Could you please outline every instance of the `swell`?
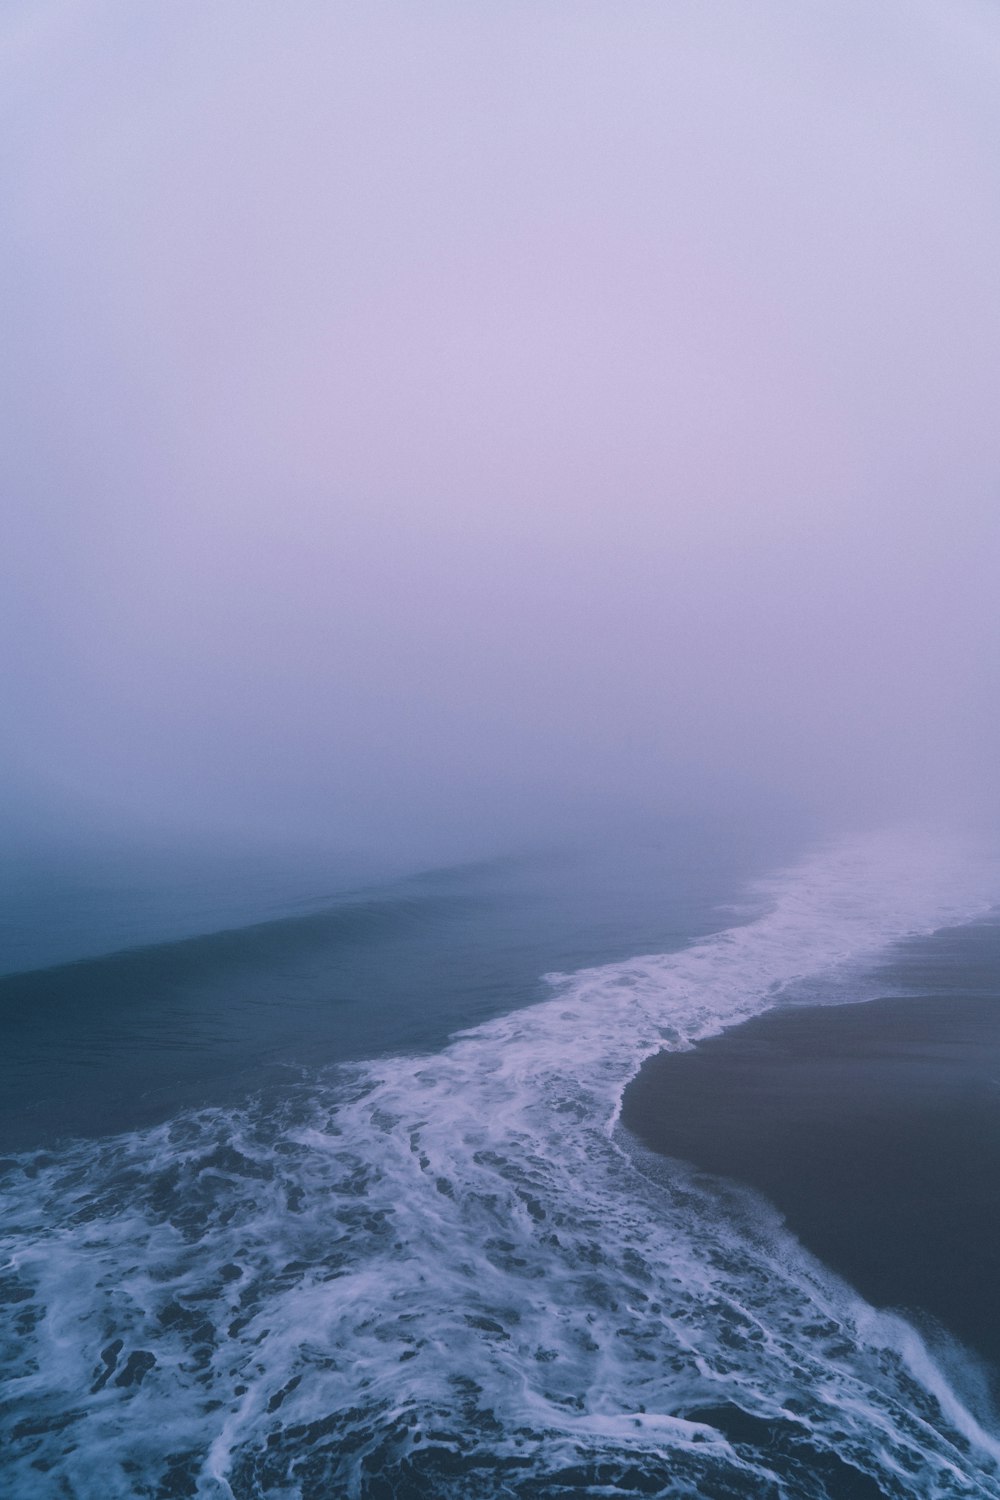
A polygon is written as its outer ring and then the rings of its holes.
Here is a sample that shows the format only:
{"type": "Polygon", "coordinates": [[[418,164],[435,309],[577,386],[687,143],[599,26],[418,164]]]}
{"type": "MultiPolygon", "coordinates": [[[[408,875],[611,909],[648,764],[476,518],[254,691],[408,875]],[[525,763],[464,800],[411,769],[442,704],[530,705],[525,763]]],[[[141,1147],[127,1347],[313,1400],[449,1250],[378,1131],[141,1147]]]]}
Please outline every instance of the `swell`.
{"type": "MultiPolygon", "coordinates": [[[[151,977],[175,982],[203,978],[222,971],[257,970],[261,964],[286,958],[309,948],[366,939],[401,924],[433,919],[446,905],[445,899],[436,893],[389,893],[349,895],[321,910],[198,935],[127,948],[99,956],[82,958],[41,969],[31,969],[0,976],[0,1007],[28,1003],[41,995],[56,995],[71,1002],[79,988],[100,985],[131,991],[151,977]]],[[[452,909],[458,899],[452,895],[446,904],[452,909]]]]}
{"type": "Polygon", "coordinates": [[[614,1130],[624,1088],[645,1056],[665,1046],[681,1046],[766,1008],[802,978],[861,964],[902,936],[962,920],[987,904],[989,876],[962,852],[904,837],[840,844],[773,882],[768,915],[682,950],[554,978],[551,999],[466,1032],[435,1056],[384,1058],[290,1090],[280,1103],[182,1116],[161,1128],[11,1163],[5,1200],[8,1316],[6,1459],[15,1488],[46,1479],[76,1495],[320,1496],[614,1493],[927,1496],[1000,1495],[999,1448],[905,1322],[870,1310],[769,1222],[742,1220],[710,1189],[625,1151],[614,1130]]]}

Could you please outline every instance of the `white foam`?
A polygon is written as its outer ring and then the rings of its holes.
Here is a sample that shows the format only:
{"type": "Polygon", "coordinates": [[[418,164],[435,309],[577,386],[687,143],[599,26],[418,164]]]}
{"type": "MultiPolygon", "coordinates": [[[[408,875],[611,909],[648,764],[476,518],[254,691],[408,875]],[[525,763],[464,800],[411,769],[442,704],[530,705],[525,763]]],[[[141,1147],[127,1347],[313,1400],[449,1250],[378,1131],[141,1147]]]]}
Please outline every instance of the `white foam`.
{"type": "Polygon", "coordinates": [[[482,1474],[551,1477],[561,1466],[613,1462],[665,1466],[683,1487],[717,1471],[761,1488],[771,1471],[690,1412],[727,1402],[779,1423],[909,1495],[999,1495],[997,1449],[905,1323],[875,1315],[780,1234],[749,1235],[707,1189],[681,1177],[654,1182],[614,1134],[623,1089],[645,1056],[663,1046],[680,1047],[767,1007],[795,980],[863,961],[900,937],[968,919],[992,899],[993,868],[948,843],[896,834],[841,843],[770,883],[768,914],[676,952],[551,978],[552,998],[461,1034],[438,1056],[385,1058],[299,1096],[282,1122],[259,1111],[211,1112],[95,1148],[83,1146],[12,1193],[11,1263],[46,1312],[29,1337],[32,1362],[10,1370],[10,1392],[23,1411],[88,1413],[80,1444],[40,1441],[80,1500],[135,1493],[135,1477],[162,1473],[164,1453],[184,1454],[200,1496],[301,1495],[310,1462],[344,1495],[363,1494],[372,1474],[423,1473],[423,1494],[473,1494],[482,1474]],[[139,1383],[114,1384],[131,1353],[149,1350],[158,1361],[139,1383]],[[124,1339],[109,1380],[81,1401],[113,1339],[124,1339]]]}

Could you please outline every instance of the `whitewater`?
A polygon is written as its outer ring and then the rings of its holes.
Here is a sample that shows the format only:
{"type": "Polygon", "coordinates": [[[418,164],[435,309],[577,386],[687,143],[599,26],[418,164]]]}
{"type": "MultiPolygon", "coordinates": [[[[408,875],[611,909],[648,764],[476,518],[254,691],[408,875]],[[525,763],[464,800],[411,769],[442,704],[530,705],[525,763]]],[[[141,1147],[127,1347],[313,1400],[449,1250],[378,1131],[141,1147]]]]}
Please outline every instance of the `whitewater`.
{"type": "Polygon", "coordinates": [[[823,1497],[1000,1496],[1000,1439],[969,1400],[954,1360],[945,1371],[904,1317],[875,1311],[803,1251],[764,1206],[643,1152],[617,1124],[622,1094],[644,1059],[661,1048],[680,1048],[833,979],[842,998],[862,993],[865,969],[901,939],[967,921],[992,908],[998,880],[994,863],[945,838],[898,832],[839,841],[754,889],[755,915],[684,949],[549,978],[550,998],[457,1035],[441,1052],[341,1066],[238,1108],[183,1112],[164,1125],[5,1161],[0,1282],[4,1385],[0,1474],[17,1499],[199,1496],[209,1500],[596,1495],[823,1497]]]}

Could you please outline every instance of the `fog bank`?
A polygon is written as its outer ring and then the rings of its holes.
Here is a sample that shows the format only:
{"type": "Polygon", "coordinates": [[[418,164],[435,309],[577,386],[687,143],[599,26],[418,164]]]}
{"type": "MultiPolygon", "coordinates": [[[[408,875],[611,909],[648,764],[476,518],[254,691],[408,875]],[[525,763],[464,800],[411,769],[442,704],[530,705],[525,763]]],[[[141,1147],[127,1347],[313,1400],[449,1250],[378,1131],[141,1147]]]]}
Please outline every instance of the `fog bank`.
{"type": "Polygon", "coordinates": [[[981,3],[496,3],[67,3],[8,6],[0,23],[0,281],[3,306],[0,600],[6,716],[0,766],[9,816],[315,837],[371,850],[487,848],[608,813],[780,802],[846,821],[942,812],[995,817],[1000,689],[1000,277],[1000,17],[981,3]]]}

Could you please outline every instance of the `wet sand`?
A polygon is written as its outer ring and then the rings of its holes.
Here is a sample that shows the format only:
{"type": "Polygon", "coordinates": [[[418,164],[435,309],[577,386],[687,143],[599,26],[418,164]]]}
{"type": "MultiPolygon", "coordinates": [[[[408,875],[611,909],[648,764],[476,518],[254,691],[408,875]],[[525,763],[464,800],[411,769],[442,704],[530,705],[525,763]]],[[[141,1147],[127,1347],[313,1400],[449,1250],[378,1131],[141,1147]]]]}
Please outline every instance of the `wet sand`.
{"type": "Polygon", "coordinates": [[[850,1282],[875,1306],[904,1309],[931,1334],[938,1323],[1000,1370],[1000,928],[982,926],[948,932],[911,944],[881,976],[888,998],[835,1006],[785,1006],[706,1041],[689,1053],[662,1053],[647,1063],[626,1092],[622,1122],[650,1148],[750,1186],[769,1198],[807,1248],[850,1282]]]}

